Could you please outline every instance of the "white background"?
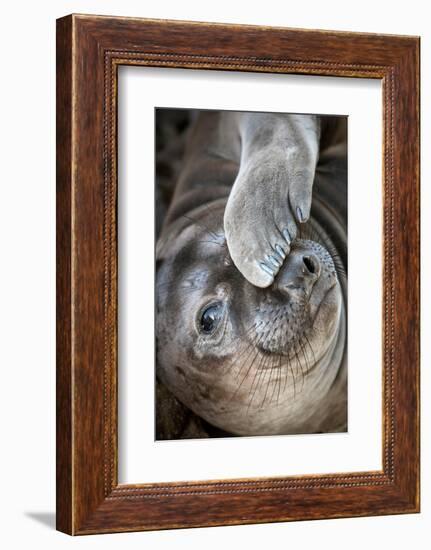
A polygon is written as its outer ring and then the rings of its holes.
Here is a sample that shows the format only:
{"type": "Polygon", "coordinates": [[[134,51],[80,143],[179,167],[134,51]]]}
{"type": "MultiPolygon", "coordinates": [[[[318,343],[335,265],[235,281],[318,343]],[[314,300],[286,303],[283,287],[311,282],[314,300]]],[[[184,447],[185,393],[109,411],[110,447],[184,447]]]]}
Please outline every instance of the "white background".
{"type": "MultiPolygon", "coordinates": [[[[423,338],[422,355],[422,432],[422,511],[422,515],[351,519],[163,532],[97,536],[73,539],[54,531],[54,475],[55,315],[54,300],[55,200],[55,18],[71,12],[94,13],[345,30],[413,34],[422,35],[422,152],[431,151],[430,73],[431,59],[429,16],[426,2],[363,1],[352,3],[331,0],[288,3],[266,0],[265,4],[224,0],[213,3],[186,0],[146,2],[128,0],[27,2],[17,1],[4,4],[2,14],[2,73],[0,127],[2,139],[0,222],[2,263],[0,291],[2,372],[0,407],[1,429],[1,543],[4,548],[143,548],[207,548],[234,547],[257,548],[279,545],[285,547],[351,549],[384,546],[392,549],[427,548],[431,511],[430,445],[431,381],[429,369],[431,357],[430,338],[423,338]]],[[[423,252],[431,249],[431,194],[428,155],[422,154],[422,232],[423,252]]],[[[422,260],[422,328],[425,335],[431,331],[430,300],[431,263],[429,253],[422,260]]]]}
{"type": "Polygon", "coordinates": [[[382,469],[381,371],[382,189],[382,92],[380,80],[368,80],[204,71],[192,71],[122,66],[119,73],[119,402],[119,481],[123,483],[217,479],[376,470],[382,469]],[[188,107],[237,110],[311,112],[323,114],[348,114],[349,216],[348,242],[349,258],[348,304],[349,332],[348,367],[349,392],[348,407],[348,434],[337,434],[170,441],[154,441],[154,327],[153,203],[154,159],[141,151],[154,151],[154,106],[188,107]],[[364,408],[364,394],[368,404],[364,408]]]}

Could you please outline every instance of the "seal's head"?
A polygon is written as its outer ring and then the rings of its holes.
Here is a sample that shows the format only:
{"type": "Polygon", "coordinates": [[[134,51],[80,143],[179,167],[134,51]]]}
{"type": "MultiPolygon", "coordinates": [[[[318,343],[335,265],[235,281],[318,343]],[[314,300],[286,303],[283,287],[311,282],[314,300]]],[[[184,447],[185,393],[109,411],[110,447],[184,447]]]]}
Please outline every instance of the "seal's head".
{"type": "Polygon", "coordinates": [[[167,228],[158,246],[157,300],[157,372],[160,379],[182,403],[210,423],[226,431],[240,435],[282,434],[318,431],[326,396],[336,376],[343,351],[344,329],[343,295],[333,258],[321,241],[298,238],[293,244],[289,255],[271,287],[265,289],[254,287],[240,274],[230,259],[223,232],[223,216],[224,202],[196,209],[167,228]]]}

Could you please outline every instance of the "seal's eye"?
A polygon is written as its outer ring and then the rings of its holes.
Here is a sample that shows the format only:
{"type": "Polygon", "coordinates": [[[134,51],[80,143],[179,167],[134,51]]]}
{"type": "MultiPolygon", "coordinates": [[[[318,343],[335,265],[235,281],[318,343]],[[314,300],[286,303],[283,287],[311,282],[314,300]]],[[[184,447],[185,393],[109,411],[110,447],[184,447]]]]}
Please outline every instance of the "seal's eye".
{"type": "Polygon", "coordinates": [[[221,303],[216,303],[208,306],[202,311],[199,323],[199,328],[202,333],[206,334],[210,334],[214,332],[222,318],[223,310],[221,303]]]}

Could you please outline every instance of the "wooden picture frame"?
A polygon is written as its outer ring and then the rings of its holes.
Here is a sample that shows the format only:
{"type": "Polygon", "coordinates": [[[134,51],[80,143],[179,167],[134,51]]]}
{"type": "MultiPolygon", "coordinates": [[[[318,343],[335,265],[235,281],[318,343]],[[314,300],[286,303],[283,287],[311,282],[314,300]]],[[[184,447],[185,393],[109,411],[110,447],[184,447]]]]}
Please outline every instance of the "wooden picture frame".
{"type": "Polygon", "coordinates": [[[413,37],[107,17],[72,15],[57,20],[57,529],[70,534],[82,534],[405,513],[419,512],[419,38],[413,37]],[[383,469],[379,471],[269,478],[135,485],[119,485],[117,475],[117,256],[116,251],[117,141],[116,137],[117,67],[124,65],[354,77],[381,79],[383,86],[384,167],[383,336],[383,469]]]}

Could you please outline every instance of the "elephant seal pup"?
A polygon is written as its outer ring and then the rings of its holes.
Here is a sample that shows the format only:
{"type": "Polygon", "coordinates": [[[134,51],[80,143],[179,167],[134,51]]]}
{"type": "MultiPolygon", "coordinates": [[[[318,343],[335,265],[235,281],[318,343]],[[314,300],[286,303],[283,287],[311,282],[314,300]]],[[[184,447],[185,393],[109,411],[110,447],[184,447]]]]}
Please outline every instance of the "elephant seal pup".
{"type": "MultiPolygon", "coordinates": [[[[220,145],[220,137],[227,135],[227,127],[232,124],[229,135],[235,135],[235,114],[228,120],[221,120],[221,114],[208,112],[199,114],[192,127],[178,184],[157,245],[156,320],[157,354],[157,377],[179,402],[212,426],[234,435],[265,435],[345,431],[347,426],[346,361],[346,283],[343,273],[345,262],[346,228],[345,196],[346,190],[344,154],[330,154],[326,160],[324,151],[314,178],[313,199],[308,191],[310,205],[302,207],[301,220],[293,230],[291,220],[286,224],[296,236],[282,249],[274,249],[279,255],[271,273],[271,282],[251,280],[233,263],[225,233],[226,215],[232,186],[241,172],[241,152],[234,143],[220,145]],[[304,210],[309,221],[304,223],[304,210]],[[331,202],[334,192],[338,199],[331,202]]],[[[269,179],[274,166],[270,165],[265,177],[269,179]]],[[[257,203],[254,221],[259,221],[257,203]]]]}

